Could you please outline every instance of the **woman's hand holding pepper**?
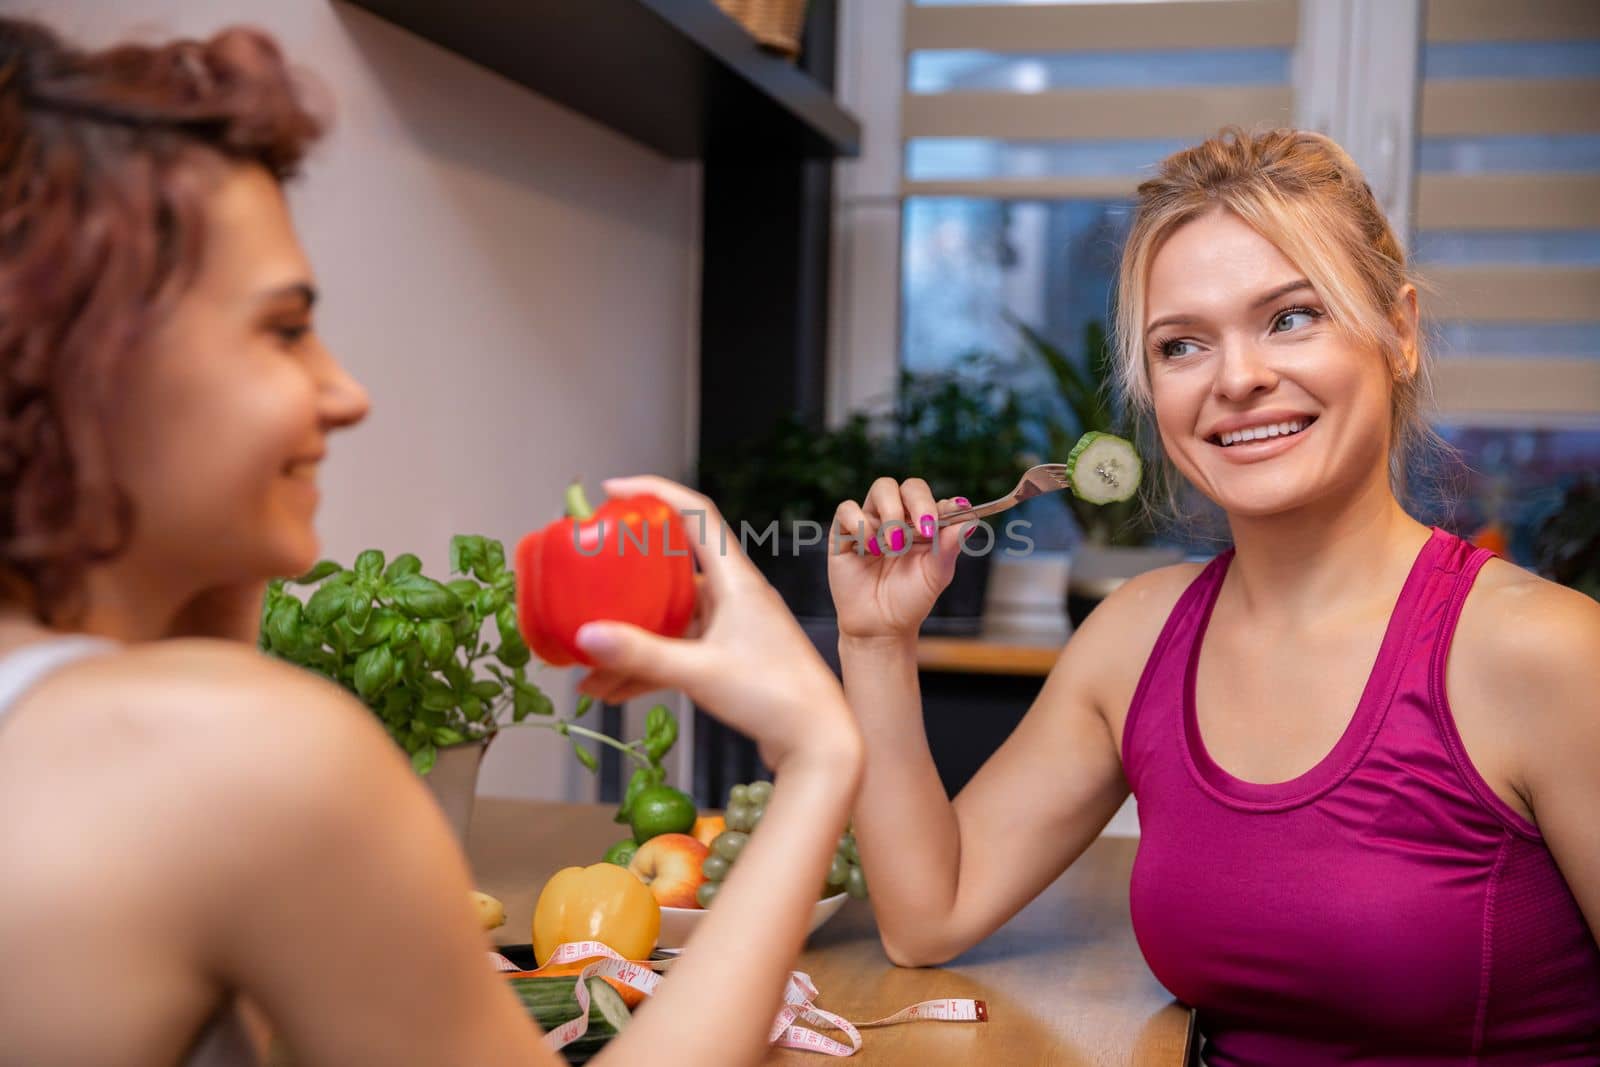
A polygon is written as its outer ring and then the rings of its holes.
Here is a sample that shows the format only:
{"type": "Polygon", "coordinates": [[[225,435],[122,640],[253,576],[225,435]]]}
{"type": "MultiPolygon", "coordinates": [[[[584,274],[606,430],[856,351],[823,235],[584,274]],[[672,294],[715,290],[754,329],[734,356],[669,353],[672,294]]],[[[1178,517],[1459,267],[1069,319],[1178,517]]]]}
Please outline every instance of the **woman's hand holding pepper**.
{"type": "Polygon", "coordinates": [[[859,762],[860,740],[836,679],[775,591],[746,556],[713,503],[704,496],[670,480],[652,476],[609,479],[604,488],[612,497],[652,493],[681,512],[692,551],[700,566],[696,617],[686,638],[669,640],[622,622],[587,623],[577,634],[578,644],[598,665],[579,685],[579,691],[615,703],[663,686],[680,689],[724,722],[757,740],[764,763],[776,771],[791,754],[804,749],[859,762]]]}

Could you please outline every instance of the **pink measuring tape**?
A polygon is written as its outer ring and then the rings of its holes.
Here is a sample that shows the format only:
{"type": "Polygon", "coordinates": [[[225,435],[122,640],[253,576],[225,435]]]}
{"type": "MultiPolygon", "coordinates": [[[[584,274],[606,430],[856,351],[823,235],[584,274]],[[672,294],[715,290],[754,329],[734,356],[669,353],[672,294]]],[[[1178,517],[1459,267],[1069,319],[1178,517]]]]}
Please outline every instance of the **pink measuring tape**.
{"type": "MultiPolygon", "coordinates": [[[[784,990],[782,1007],[776,1017],[768,1040],[776,1046],[817,1052],[838,1057],[850,1057],[863,1046],[860,1030],[917,1021],[986,1022],[989,1014],[983,1000],[952,998],[920,1002],[878,1020],[854,1023],[814,1005],[819,992],[807,973],[791,972],[784,990]],[[848,1044],[800,1024],[837,1030],[849,1040],[848,1044]]],[[[594,958],[578,975],[574,990],[581,1014],[546,1034],[545,1041],[557,1051],[587,1032],[591,999],[586,982],[591,977],[610,977],[646,995],[653,994],[662,979],[657,970],[671,961],[634,962],[626,960],[601,942],[587,941],[559,945],[544,967],[594,958]]],[[[540,971],[522,972],[498,953],[489,953],[497,969],[529,976],[539,976],[540,971]]]]}

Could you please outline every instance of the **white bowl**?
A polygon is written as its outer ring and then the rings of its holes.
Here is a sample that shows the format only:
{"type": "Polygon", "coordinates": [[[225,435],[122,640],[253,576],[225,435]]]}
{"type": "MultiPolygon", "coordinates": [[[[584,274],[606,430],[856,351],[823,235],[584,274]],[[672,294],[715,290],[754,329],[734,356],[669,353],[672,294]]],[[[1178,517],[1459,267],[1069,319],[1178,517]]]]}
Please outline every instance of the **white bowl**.
{"type": "MultiPolygon", "coordinates": [[[[670,907],[663,906],[661,910],[661,925],[657,945],[659,950],[673,950],[682,948],[692,934],[701,917],[707,914],[707,910],[670,907]]],[[[847,897],[847,893],[842,892],[817,901],[812,910],[808,932],[813,932],[840,910],[847,897]]]]}

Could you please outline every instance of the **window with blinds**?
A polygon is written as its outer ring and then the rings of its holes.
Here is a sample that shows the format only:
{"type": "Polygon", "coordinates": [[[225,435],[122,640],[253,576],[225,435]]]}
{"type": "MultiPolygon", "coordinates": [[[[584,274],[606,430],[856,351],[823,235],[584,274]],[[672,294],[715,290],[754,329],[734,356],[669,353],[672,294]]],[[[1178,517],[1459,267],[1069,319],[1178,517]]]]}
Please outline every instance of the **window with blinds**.
{"type": "Polygon", "coordinates": [[[1425,10],[1412,255],[1428,284],[1438,358],[1436,386],[1443,432],[1462,450],[1471,474],[1455,520],[1464,529],[1496,521],[1512,538],[1513,551],[1526,553],[1534,526],[1559,502],[1562,486],[1586,472],[1600,471],[1600,4],[1590,0],[1429,0],[1425,10]]]}
{"type": "Polygon", "coordinates": [[[910,3],[905,14],[906,81],[900,116],[904,144],[901,361],[911,369],[945,366],[971,350],[1011,356],[1017,343],[1009,312],[1069,345],[1090,320],[1105,321],[1117,251],[1134,187],[1160,158],[1227,125],[1282,125],[1292,121],[1291,58],[1296,39],[1296,0],[1191,0],[1163,3],[924,3],[910,3]]]}
{"type": "Polygon", "coordinates": [[[1467,533],[1494,520],[1511,536],[1513,553],[1526,559],[1534,529],[1573,478],[1600,469],[1600,0],[1422,0],[1421,47],[1413,58],[1417,6],[1348,0],[1131,0],[1119,3],[905,0],[901,25],[904,72],[900,98],[900,364],[914,370],[949,367],[974,350],[1011,360],[1002,372],[1025,384],[1031,371],[1011,320],[1019,318],[1070,350],[1080,350],[1086,324],[1108,318],[1112,281],[1134,187],[1159,159],[1231,123],[1249,128],[1306,122],[1307,104],[1337,101],[1347,132],[1387,129],[1396,94],[1371,79],[1396,63],[1417,65],[1394,84],[1419,85],[1414,118],[1415,147],[1380,184],[1410,191],[1410,217],[1395,219],[1428,286],[1424,296],[1438,352],[1437,395],[1442,431],[1461,448],[1469,473],[1453,512],[1428,515],[1467,533]],[[1375,45],[1398,40],[1406,46],[1383,53],[1375,45]]]}
{"type": "MultiPolygon", "coordinates": [[[[971,352],[998,356],[1001,373],[1023,387],[1043,371],[1022,355],[1013,316],[1079,355],[1087,324],[1108,322],[1112,283],[1134,188],[1163,157],[1232,123],[1247,127],[1289,125],[1293,120],[1292,61],[1297,38],[1297,0],[1183,0],[1161,3],[908,3],[904,15],[905,80],[899,119],[902,142],[901,363],[912,370],[947,368],[971,352]]],[[[1040,508],[1030,515],[1041,548],[1068,544],[1074,535],[1062,508],[1040,508]]]]}

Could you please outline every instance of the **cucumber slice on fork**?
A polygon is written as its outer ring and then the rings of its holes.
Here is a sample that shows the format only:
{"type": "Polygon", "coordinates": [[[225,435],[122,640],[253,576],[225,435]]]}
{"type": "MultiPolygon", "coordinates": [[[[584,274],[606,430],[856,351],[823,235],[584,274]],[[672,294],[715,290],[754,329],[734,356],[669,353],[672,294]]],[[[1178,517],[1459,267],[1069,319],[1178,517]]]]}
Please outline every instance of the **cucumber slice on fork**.
{"type": "Polygon", "coordinates": [[[1129,500],[1137,493],[1142,477],[1142,462],[1130,442],[1113,434],[1091,430],[1082,436],[1071,451],[1066,462],[1073,494],[1093,504],[1102,505],[1129,500]]]}

